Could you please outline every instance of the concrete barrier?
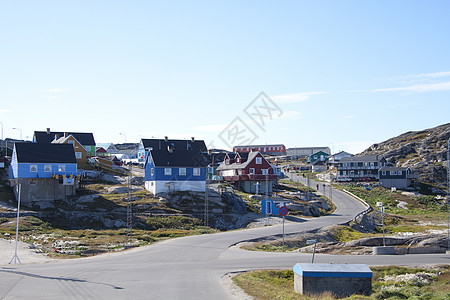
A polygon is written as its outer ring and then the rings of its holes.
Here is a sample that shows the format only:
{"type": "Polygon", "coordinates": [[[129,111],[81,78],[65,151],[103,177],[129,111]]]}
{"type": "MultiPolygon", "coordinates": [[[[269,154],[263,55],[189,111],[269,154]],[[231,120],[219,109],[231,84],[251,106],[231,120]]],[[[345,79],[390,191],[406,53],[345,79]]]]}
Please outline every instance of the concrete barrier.
{"type": "Polygon", "coordinates": [[[395,247],[391,246],[386,246],[384,247],[373,247],[373,255],[394,255],[396,254],[395,247]]]}

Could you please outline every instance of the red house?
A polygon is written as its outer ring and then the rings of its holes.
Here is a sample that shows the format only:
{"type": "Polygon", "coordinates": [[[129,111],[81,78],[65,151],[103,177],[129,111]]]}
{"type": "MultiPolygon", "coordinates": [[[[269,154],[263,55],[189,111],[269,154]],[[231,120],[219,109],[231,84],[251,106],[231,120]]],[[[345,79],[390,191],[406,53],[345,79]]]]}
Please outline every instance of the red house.
{"type": "Polygon", "coordinates": [[[248,193],[263,194],[267,192],[271,194],[273,185],[277,180],[277,176],[274,172],[273,166],[268,162],[260,152],[241,153],[237,152],[237,153],[226,155],[224,161],[217,169],[218,175],[222,176],[223,180],[231,183],[238,189],[248,193]]]}

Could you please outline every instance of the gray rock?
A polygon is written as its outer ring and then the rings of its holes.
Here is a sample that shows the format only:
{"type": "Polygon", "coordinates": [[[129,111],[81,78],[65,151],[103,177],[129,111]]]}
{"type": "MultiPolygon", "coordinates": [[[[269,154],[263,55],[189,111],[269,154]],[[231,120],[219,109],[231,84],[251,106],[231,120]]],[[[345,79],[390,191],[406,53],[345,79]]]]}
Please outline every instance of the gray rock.
{"type": "Polygon", "coordinates": [[[89,203],[94,202],[94,199],[100,196],[96,194],[92,194],[94,195],[87,195],[79,197],[77,201],[79,203],[89,203]]]}

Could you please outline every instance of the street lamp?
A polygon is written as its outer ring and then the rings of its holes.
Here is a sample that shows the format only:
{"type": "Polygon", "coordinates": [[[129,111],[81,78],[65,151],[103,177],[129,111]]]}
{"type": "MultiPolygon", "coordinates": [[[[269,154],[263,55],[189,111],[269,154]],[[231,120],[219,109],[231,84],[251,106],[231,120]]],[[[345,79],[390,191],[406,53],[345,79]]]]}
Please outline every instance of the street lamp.
{"type": "Polygon", "coordinates": [[[11,128],[14,130],[19,130],[20,132],[20,140],[22,140],[22,130],[19,128],[11,128]]]}

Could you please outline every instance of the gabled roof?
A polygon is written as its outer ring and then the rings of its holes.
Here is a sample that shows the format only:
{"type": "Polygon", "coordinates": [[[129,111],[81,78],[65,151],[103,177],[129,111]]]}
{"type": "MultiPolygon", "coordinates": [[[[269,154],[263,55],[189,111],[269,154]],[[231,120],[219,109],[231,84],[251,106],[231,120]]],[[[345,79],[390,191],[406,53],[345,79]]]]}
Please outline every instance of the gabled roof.
{"type": "MultiPolygon", "coordinates": [[[[236,156],[238,155],[239,155],[241,159],[241,163],[242,163],[248,160],[249,154],[249,152],[236,152],[236,156]]],[[[236,158],[238,157],[234,157],[236,158]]]]}
{"type": "Polygon", "coordinates": [[[70,138],[71,137],[75,140],[81,145],[81,143],[72,135],[66,135],[64,138],[64,136],[59,138],[59,139],[54,140],[50,143],[57,144],[65,144],[70,138]]]}
{"type": "Polygon", "coordinates": [[[55,138],[58,139],[65,136],[69,135],[73,135],[82,145],[95,145],[95,141],[92,133],[69,132],[55,132],[49,131],[51,132],[43,131],[35,131],[34,134],[34,141],[37,143],[51,143],[55,138]]]}
{"type": "Polygon", "coordinates": [[[193,150],[197,152],[201,152],[205,153],[207,152],[207,148],[203,140],[193,140],[195,141],[190,140],[158,139],[142,139],[141,142],[144,148],[151,148],[154,150],[167,150],[168,146],[172,146],[176,150],[193,150]]]}
{"type": "MultiPolygon", "coordinates": [[[[247,160],[241,163],[233,163],[229,165],[221,164],[217,169],[217,170],[221,170],[240,169],[245,169],[247,166],[260,152],[250,152],[248,155],[248,156],[247,160]]],[[[261,156],[264,158],[262,155],[261,156]]]]}
{"type": "Polygon", "coordinates": [[[77,163],[75,156],[74,148],[71,144],[31,143],[15,143],[15,150],[18,163],[77,163]]]}
{"type": "Polygon", "coordinates": [[[208,165],[208,161],[206,157],[202,153],[198,151],[186,150],[175,150],[171,153],[165,149],[163,150],[151,150],[150,155],[153,160],[155,167],[188,167],[203,168],[208,165]]]}
{"type": "Polygon", "coordinates": [[[341,155],[345,155],[354,156],[354,155],[345,151],[341,151],[332,155],[333,157],[336,156],[341,155]]]}
{"type": "Polygon", "coordinates": [[[108,150],[110,148],[114,150],[117,150],[117,146],[116,148],[115,144],[111,143],[99,143],[97,144],[96,145],[96,146],[104,148],[106,150],[108,150]]]}

